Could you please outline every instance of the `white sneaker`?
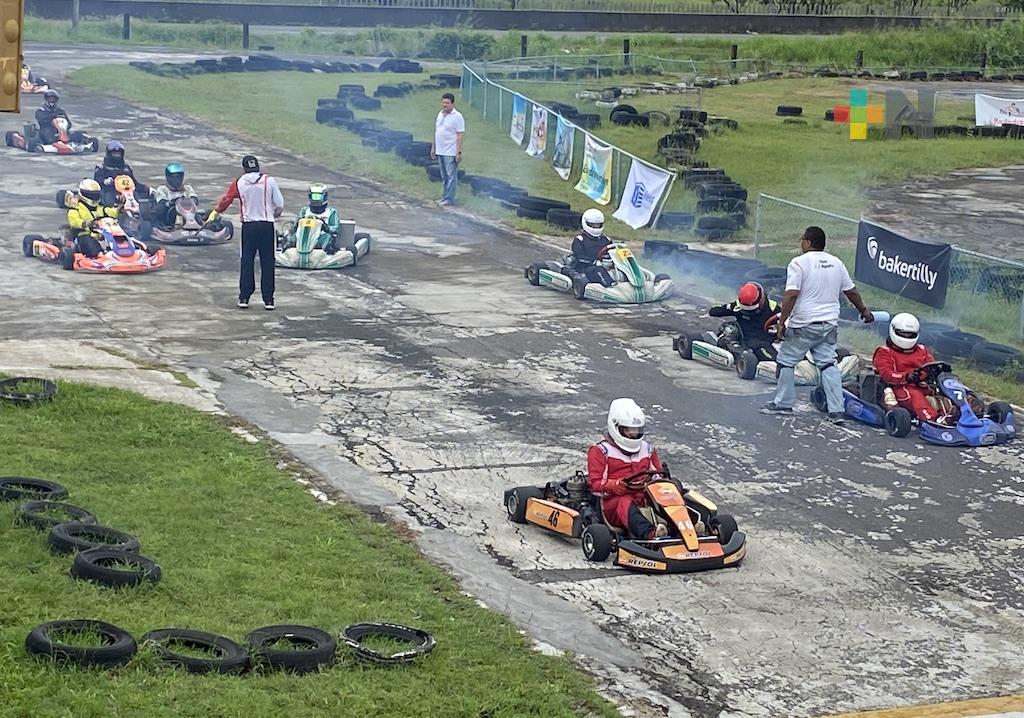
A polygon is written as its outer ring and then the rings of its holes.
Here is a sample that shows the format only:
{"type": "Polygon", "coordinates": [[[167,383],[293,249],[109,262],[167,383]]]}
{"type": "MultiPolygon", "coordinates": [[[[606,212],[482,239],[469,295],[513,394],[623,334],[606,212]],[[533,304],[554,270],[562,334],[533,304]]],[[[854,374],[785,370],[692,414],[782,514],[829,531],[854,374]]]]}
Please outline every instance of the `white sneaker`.
{"type": "Polygon", "coordinates": [[[271,302],[270,303],[266,303],[264,306],[265,310],[270,311],[274,311],[276,307],[275,308],[275,303],[271,302]]]}
{"type": "Polygon", "coordinates": [[[237,303],[237,307],[241,309],[247,309],[249,305],[248,300],[243,300],[239,299],[237,303]]]}

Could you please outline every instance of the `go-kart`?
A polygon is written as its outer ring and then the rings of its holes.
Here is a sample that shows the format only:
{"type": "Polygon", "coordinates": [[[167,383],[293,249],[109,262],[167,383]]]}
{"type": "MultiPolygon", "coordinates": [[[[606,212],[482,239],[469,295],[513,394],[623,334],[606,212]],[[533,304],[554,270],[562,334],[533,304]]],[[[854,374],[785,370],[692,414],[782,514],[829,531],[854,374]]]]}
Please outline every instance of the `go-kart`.
{"type": "MultiPolygon", "coordinates": [[[[909,436],[916,422],[920,438],[926,442],[947,446],[986,446],[1007,442],[1015,436],[1015,422],[1012,407],[1007,402],[993,401],[988,406],[973,392],[966,388],[952,372],[950,365],[944,362],[931,362],[917,370],[920,383],[927,385],[934,393],[932,399],[942,415],[956,418],[955,425],[916,419],[909,410],[885,399],[886,387],[877,373],[871,372],[860,375],[856,382],[843,387],[844,414],[852,419],[871,426],[883,428],[890,436],[901,437],[909,436]]],[[[827,412],[827,404],[823,387],[817,387],[811,394],[812,402],[819,411],[827,412]]]]}
{"type": "MultiPolygon", "coordinates": [[[[101,203],[107,206],[118,205],[119,210],[118,223],[128,236],[146,242],[150,231],[149,223],[143,219],[143,212],[139,201],[135,194],[136,186],[134,181],[129,175],[118,175],[113,179],[112,188],[105,200],[101,198],[101,203]]],[[[56,193],[55,204],[62,209],[70,209],[76,206],[79,200],[76,192],[69,190],[60,190],[56,193]]]]}
{"type": "Polygon", "coordinates": [[[275,257],[276,265],[281,267],[305,269],[335,269],[357,264],[359,259],[369,253],[371,246],[371,235],[367,233],[354,233],[355,223],[350,220],[342,220],[337,233],[332,233],[325,221],[317,217],[302,217],[278,234],[278,247],[275,257]]]}
{"type": "Polygon", "coordinates": [[[71,132],[68,128],[68,121],[62,117],[56,117],[52,122],[57,138],[52,144],[44,144],[40,137],[38,129],[34,124],[24,124],[24,132],[11,131],[5,132],[5,144],[9,147],[14,147],[30,152],[37,152],[66,155],[73,154],[94,153],[98,151],[99,145],[99,140],[77,131],[71,132]]]}
{"type": "Polygon", "coordinates": [[[146,241],[153,240],[164,244],[183,245],[206,245],[226,243],[234,237],[234,225],[228,218],[220,217],[211,222],[207,222],[208,212],[200,212],[196,199],[191,197],[180,197],[175,200],[175,222],[173,226],[165,226],[159,223],[145,224],[142,239],[146,241]]]}
{"type": "Polygon", "coordinates": [[[583,473],[578,471],[571,479],[550,482],[540,487],[518,487],[504,491],[504,504],[511,521],[522,524],[530,523],[560,535],[580,540],[585,559],[597,562],[605,561],[614,551],[614,565],[633,571],[653,573],[679,573],[713,569],[738,564],[746,554],[746,538],[731,515],[719,513],[715,504],[695,491],[684,487],[680,481],[671,478],[668,467],[664,465],[662,473],[651,470],[642,471],[626,479],[627,483],[644,490],[652,520],[665,526],[668,532],[665,537],[650,540],[633,538],[607,522],[602,509],[601,497],[592,492],[583,473]]]}
{"type": "Polygon", "coordinates": [[[23,239],[23,252],[26,257],[37,257],[42,260],[60,264],[64,270],[77,270],[101,273],[117,273],[121,274],[150,272],[162,268],[166,261],[166,250],[160,247],[154,251],[127,235],[116,219],[105,217],[94,221],[94,228],[100,235],[101,253],[96,257],[89,257],[80,251],[73,229],[67,225],[61,227],[61,235],[56,238],[46,238],[41,235],[26,235],[23,239]]]}
{"type": "Polygon", "coordinates": [[[673,283],[668,274],[656,274],[640,266],[632,252],[624,243],[613,243],[608,246],[607,256],[602,261],[612,278],[613,284],[607,288],[598,282],[589,282],[584,274],[577,270],[573,255],[567,255],[563,260],[534,263],[525,268],[524,275],[532,285],[551,287],[560,291],[570,292],[578,299],[592,299],[598,301],[614,303],[642,303],[658,301],[668,297],[673,289],[673,283]]]}
{"type": "MultiPolygon", "coordinates": [[[[745,345],[740,324],[731,319],[722,323],[717,334],[709,331],[702,334],[685,334],[673,339],[673,348],[683,359],[694,360],[719,368],[734,368],[739,377],[746,380],[761,379],[775,383],[779,377],[776,361],[760,359],[755,352],[745,345]]],[[[797,385],[812,386],[820,384],[820,372],[809,354],[807,358],[799,362],[794,370],[797,385]]],[[[860,364],[859,357],[840,347],[837,351],[837,366],[845,384],[856,377],[860,364]]],[[[768,327],[769,334],[774,335],[773,327],[768,327]]]]}
{"type": "Polygon", "coordinates": [[[20,91],[27,94],[41,94],[47,92],[50,88],[46,79],[42,77],[37,77],[33,76],[28,65],[23,65],[21,70],[20,91]]]}

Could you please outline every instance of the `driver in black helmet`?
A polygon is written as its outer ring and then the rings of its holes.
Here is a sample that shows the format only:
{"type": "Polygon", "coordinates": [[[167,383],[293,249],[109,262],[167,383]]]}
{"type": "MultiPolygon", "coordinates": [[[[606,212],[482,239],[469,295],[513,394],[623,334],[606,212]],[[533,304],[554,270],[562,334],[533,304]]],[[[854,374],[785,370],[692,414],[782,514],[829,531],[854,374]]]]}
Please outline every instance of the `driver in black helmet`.
{"type": "Polygon", "coordinates": [[[97,165],[94,174],[94,179],[101,184],[104,204],[112,205],[117,203],[118,196],[114,186],[114,180],[117,176],[126,175],[130,177],[135,184],[137,197],[146,197],[150,195],[151,189],[136,178],[130,165],[125,162],[125,147],[119,140],[113,140],[107,145],[102,165],[97,165]]]}
{"type": "Polygon", "coordinates": [[[39,129],[40,140],[45,144],[51,144],[58,139],[58,134],[53,125],[53,120],[59,117],[64,118],[70,130],[71,122],[66,112],[60,105],[59,93],[51,89],[44,93],[42,106],[36,111],[35,116],[39,129]]]}
{"type": "Polygon", "coordinates": [[[157,204],[154,216],[154,220],[161,226],[170,227],[174,226],[177,220],[176,203],[179,198],[186,197],[198,200],[197,194],[191,185],[185,183],[185,168],[181,163],[173,162],[165,166],[165,183],[156,189],[153,193],[153,198],[157,204]]]}

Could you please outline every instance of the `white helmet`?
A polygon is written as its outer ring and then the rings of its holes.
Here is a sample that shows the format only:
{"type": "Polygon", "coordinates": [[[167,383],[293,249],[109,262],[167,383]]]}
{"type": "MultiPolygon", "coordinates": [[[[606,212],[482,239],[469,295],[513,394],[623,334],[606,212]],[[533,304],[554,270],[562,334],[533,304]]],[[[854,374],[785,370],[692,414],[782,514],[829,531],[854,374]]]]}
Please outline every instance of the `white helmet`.
{"type": "Polygon", "coordinates": [[[634,400],[627,398],[619,398],[612,401],[609,408],[607,420],[607,433],[611,441],[626,453],[631,454],[637,453],[641,449],[646,419],[643,411],[634,400]]]}
{"type": "Polygon", "coordinates": [[[581,225],[584,232],[594,237],[600,237],[603,233],[603,229],[605,220],[602,212],[596,208],[592,208],[587,210],[582,214],[581,225]]]}
{"type": "Polygon", "coordinates": [[[918,343],[920,327],[919,320],[913,315],[909,313],[900,313],[893,317],[890,322],[889,329],[889,339],[895,346],[907,350],[913,349],[918,343]]]}

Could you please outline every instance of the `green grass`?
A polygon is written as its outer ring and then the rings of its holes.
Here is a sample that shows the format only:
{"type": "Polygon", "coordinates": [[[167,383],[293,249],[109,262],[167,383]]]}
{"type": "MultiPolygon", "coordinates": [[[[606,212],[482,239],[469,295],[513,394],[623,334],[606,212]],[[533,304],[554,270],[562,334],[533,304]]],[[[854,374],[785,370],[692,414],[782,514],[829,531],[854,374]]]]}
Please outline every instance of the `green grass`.
{"type": "Polygon", "coordinates": [[[224,420],[174,405],[154,402],[128,392],[63,383],[53,403],[0,410],[1,473],[52,479],[69,487],[70,501],[94,511],[102,522],[139,536],[144,554],[156,558],[164,575],[159,585],[114,591],[68,577],[69,558],[49,554],[44,533],[13,524],[14,503],[0,503],[0,682],[3,687],[0,716],[45,718],[192,717],[434,716],[615,715],[568,659],[541,656],[507,620],[480,606],[391,527],[374,523],[352,506],[317,503],[293,478],[301,469],[264,442],[255,445],[236,439],[224,420]],[[392,669],[367,668],[341,649],[338,663],[325,673],[301,676],[267,672],[242,677],[194,676],[165,667],[145,647],[128,666],[108,671],[61,667],[29,657],[22,644],[33,625],[63,618],[94,618],[119,625],[137,636],[160,627],[186,627],[218,633],[240,640],[251,630],[268,624],[305,623],[337,633],[347,624],[381,619],[429,629],[437,638],[437,650],[414,666],[392,669]]]}

